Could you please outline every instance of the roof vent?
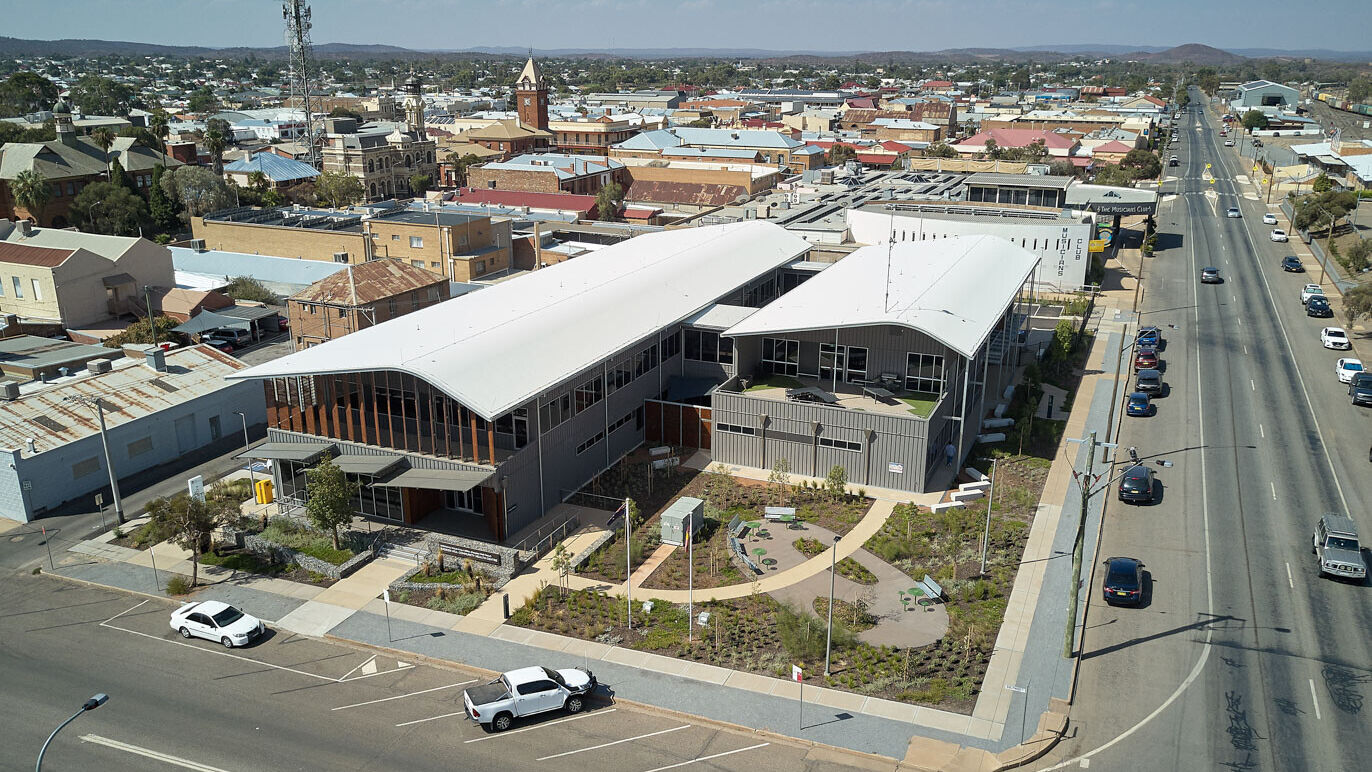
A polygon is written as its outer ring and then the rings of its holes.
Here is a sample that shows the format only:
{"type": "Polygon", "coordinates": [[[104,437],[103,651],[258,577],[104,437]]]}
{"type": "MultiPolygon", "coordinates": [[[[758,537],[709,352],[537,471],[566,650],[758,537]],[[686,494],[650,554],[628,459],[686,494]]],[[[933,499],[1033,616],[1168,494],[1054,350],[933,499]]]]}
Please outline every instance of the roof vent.
{"type": "Polygon", "coordinates": [[[28,237],[32,235],[33,223],[27,220],[19,220],[18,225],[19,233],[21,237],[28,237]]]}
{"type": "Polygon", "coordinates": [[[19,398],[20,394],[19,383],[15,381],[5,381],[0,383],[0,401],[13,401],[19,398]]]}
{"type": "Polygon", "coordinates": [[[26,440],[27,451],[31,454],[37,454],[36,445],[36,438],[31,437],[26,440]]]}
{"type": "Polygon", "coordinates": [[[103,358],[89,360],[87,363],[87,370],[92,374],[110,373],[112,365],[111,360],[103,358]]]}
{"type": "Polygon", "coordinates": [[[166,357],[165,351],[160,348],[149,348],[144,351],[146,365],[158,372],[167,372],[166,357]]]}
{"type": "Polygon", "coordinates": [[[190,239],[189,245],[192,250],[196,252],[203,252],[207,251],[206,245],[204,239],[190,239]]]}

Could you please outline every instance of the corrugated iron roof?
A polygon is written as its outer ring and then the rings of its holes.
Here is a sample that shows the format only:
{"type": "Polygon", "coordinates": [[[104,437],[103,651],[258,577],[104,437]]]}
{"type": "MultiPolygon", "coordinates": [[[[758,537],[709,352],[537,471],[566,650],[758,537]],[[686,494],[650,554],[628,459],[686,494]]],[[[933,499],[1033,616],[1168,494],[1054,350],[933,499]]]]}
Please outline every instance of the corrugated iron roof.
{"type": "MultiPolygon", "coordinates": [[[[103,407],[106,425],[110,429],[234,385],[224,377],[245,368],[245,364],[208,346],[195,346],[166,352],[167,372],[157,372],[147,367],[141,359],[125,358],[115,360],[114,369],[105,374],[73,376],[48,385],[38,384],[23,387],[18,400],[0,403],[0,447],[20,449],[25,457],[33,457],[25,445],[30,438],[35,440],[36,452],[40,454],[99,432],[95,408],[78,400],[99,398],[103,407]]],[[[112,358],[119,355],[118,350],[110,349],[112,358]]]]}
{"type": "Polygon", "coordinates": [[[630,196],[633,200],[660,203],[673,203],[717,206],[735,203],[739,198],[748,196],[747,188],[740,185],[687,183],[645,180],[639,180],[632,183],[630,196]]]}
{"type": "Polygon", "coordinates": [[[74,250],[55,249],[17,244],[0,241],[0,262],[47,267],[51,268],[59,266],[63,263],[73,254],[74,250]]]}
{"type": "Polygon", "coordinates": [[[352,305],[371,303],[415,290],[445,283],[445,277],[394,258],[386,258],[367,262],[339,272],[315,283],[290,298],[296,301],[318,303],[352,305]]]}

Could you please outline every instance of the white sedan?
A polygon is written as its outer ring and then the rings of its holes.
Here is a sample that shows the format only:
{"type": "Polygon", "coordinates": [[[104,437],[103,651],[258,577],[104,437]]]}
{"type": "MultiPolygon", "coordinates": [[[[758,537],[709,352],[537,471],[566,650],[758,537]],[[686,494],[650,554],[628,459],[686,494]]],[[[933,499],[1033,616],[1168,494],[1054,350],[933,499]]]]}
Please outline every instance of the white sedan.
{"type": "Polygon", "coordinates": [[[228,648],[244,646],[265,632],[266,628],[261,621],[228,604],[218,601],[187,602],[171,613],[170,627],[185,638],[198,637],[218,642],[228,648]]]}
{"type": "Polygon", "coordinates": [[[1321,341],[1324,348],[1331,349],[1341,349],[1346,350],[1351,348],[1351,344],[1344,329],[1339,327],[1324,327],[1321,332],[1321,341]]]}
{"type": "Polygon", "coordinates": [[[1335,372],[1340,382],[1345,383],[1351,382],[1353,376],[1363,371],[1363,365],[1359,359],[1353,358],[1339,358],[1335,365],[1335,372]]]}
{"type": "Polygon", "coordinates": [[[1270,233],[1270,240],[1274,242],[1288,242],[1289,238],[1285,230],[1281,229],[1272,229],[1270,233]]]}
{"type": "Polygon", "coordinates": [[[1320,284],[1308,283],[1302,289],[1300,293],[1300,301],[1303,306],[1315,295],[1325,295],[1320,284]]]}
{"type": "Polygon", "coordinates": [[[1263,224],[1276,225],[1278,222],[1277,218],[1275,214],[1270,212],[1264,214],[1262,220],[1263,224]]]}

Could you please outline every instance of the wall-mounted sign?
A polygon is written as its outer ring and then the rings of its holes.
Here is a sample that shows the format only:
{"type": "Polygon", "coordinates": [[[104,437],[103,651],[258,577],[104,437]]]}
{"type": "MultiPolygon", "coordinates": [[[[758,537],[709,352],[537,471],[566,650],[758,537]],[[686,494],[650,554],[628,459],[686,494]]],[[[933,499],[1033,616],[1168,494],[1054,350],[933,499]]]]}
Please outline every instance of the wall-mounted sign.
{"type": "Polygon", "coordinates": [[[904,474],[904,464],[896,462],[888,462],[888,472],[894,474],[904,474]]]}

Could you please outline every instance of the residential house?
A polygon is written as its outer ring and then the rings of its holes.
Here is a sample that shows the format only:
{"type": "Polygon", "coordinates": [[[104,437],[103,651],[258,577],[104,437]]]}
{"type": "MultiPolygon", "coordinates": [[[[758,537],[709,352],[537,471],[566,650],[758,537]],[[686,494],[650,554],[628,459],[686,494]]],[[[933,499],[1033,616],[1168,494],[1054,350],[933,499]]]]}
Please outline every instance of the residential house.
{"type": "Polygon", "coordinates": [[[383,258],[347,268],[313,284],[287,299],[287,312],[294,349],[298,351],[448,300],[451,295],[449,283],[443,276],[396,259],[383,258]]]}

